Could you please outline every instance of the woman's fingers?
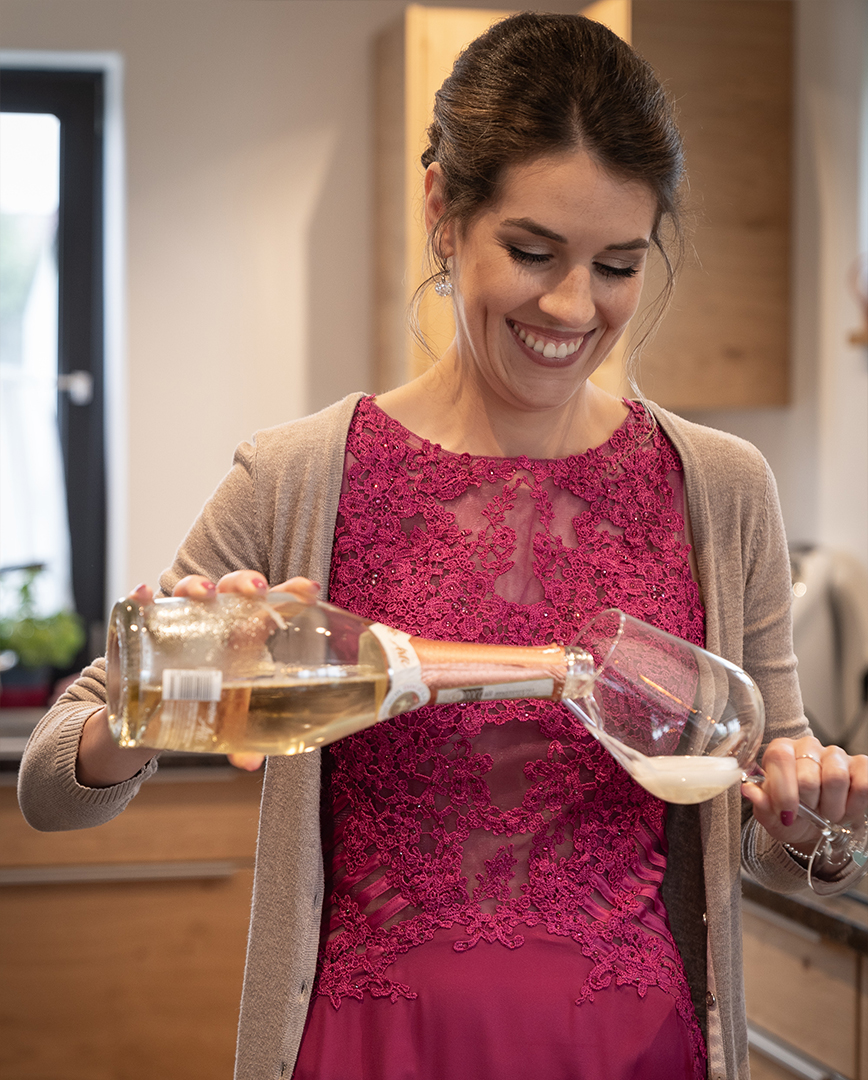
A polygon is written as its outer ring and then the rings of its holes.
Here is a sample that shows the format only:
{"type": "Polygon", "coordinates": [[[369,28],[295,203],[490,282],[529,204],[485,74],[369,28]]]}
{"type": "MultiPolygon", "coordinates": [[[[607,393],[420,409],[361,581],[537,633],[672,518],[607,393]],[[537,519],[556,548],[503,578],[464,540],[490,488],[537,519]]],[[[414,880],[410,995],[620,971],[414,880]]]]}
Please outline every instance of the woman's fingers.
{"type": "Polygon", "coordinates": [[[151,603],[153,599],[153,590],[145,583],[139,585],[128,595],[127,599],[134,600],[141,606],[145,606],[151,603]]]}
{"type": "Polygon", "coordinates": [[[809,766],[812,774],[819,774],[819,787],[815,776],[804,791],[803,797],[811,797],[810,808],[816,808],[819,814],[833,822],[841,821],[845,816],[850,787],[850,759],[844,750],[835,746],[823,748],[819,767],[813,763],[813,759],[800,759],[797,763],[801,766],[809,766]]]}
{"type": "MultiPolygon", "coordinates": [[[[304,601],[314,602],[320,598],[321,587],[318,583],[302,577],[294,577],[271,588],[264,575],[259,571],[242,569],[223,576],[216,584],[203,575],[187,575],[176,584],[173,590],[173,596],[183,596],[195,599],[208,599],[216,593],[231,593],[243,595],[252,598],[260,598],[270,591],[281,592],[292,592],[304,601]]],[[[149,593],[147,603],[151,598],[153,593],[149,593]]],[[[140,585],[139,590],[148,587],[140,585]]]]}
{"type": "MultiPolygon", "coordinates": [[[[763,755],[762,766],[766,779],[762,789],[767,801],[759,804],[766,814],[776,818],[780,825],[787,827],[791,826],[795,819],[799,801],[799,785],[798,770],[796,761],[797,743],[788,739],[776,739],[771,742],[763,755]]],[[[763,820],[764,825],[769,828],[768,824],[763,820]]]]}
{"type": "Polygon", "coordinates": [[[253,598],[263,597],[269,590],[268,582],[261,572],[249,570],[239,570],[223,576],[218,582],[216,588],[218,593],[234,593],[253,598]]]}
{"type": "Polygon", "coordinates": [[[178,597],[187,597],[193,599],[203,600],[211,598],[215,595],[216,585],[209,579],[200,575],[187,575],[176,583],[172,595],[178,597]]]}
{"type": "Polygon", "coordinates": [[[868,757],[861,755],[851,757],[840,747],[823,745],[811,735],[798,740],[780,739],[771,742],[763,757],[762,764],[766,779],[761,786],[742,786],[743,795],[753,804],[755,818],[776,838],[795,844],[812,841],[816,836],[817,828],[798,815],[799,802],[832,822],[859,822],[868,810],[868,757]]]}
{"type": "Polygon", "coordinates": [[[295,577],[274,587],[271,591],[278,592],[290,592],[296,595],[301,599],[307,602],[312,603],[320,599],[321,587],[319,583],[303,577],[295,577]]]}
{"type": "Polygon", "coordinates": [[[868,812],[868,755],[856,755],[849,758],[850,775],[850,784],[844,817],[844,820],[854,823],[861,821],[868,812]]]}
{"type": "Polygon", "coordinates": [[[253,772],[257,771],[262,765],[265,759],[265,755],[251,753],[228,754],[228,761],[235,767],[244,771],[253,772]]]}

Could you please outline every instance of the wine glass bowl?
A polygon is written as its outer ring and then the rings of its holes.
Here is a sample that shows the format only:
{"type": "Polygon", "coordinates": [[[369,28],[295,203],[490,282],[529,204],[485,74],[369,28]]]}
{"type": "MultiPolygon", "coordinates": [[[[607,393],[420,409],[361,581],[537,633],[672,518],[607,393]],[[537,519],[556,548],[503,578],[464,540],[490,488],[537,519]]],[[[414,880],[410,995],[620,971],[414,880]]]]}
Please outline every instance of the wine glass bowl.
{"type": "Polygon", "coordinates": [[[640,784],[667,801],[685,803],[704,801],[737,782],[753,762],[763,739],[764,713],[762,698],[753,680],[738,667],[690,643],[612,608],[597,615],[581,629],[573,645],[587,653],[594,668],[582,695],[566,705],[640,784]]]}

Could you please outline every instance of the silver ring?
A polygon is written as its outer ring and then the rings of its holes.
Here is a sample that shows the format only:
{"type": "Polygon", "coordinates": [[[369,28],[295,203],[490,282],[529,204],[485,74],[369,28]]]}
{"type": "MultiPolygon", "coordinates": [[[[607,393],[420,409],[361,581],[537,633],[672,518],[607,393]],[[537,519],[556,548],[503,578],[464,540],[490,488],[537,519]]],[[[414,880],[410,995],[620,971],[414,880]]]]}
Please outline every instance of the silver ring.
{"type": "Polygon", "coordinates": [[[812,761],[819,766],[821,766],[820,760],[809,754],[796,755],[796,760],[807,759],[812,761]]]}

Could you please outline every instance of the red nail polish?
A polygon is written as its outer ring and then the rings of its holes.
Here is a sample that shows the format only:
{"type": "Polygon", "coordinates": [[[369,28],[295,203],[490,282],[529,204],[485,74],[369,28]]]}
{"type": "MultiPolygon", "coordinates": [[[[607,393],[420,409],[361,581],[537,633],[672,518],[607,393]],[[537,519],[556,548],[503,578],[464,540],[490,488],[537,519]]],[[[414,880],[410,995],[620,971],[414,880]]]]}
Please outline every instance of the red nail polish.
{"type": "Polygon", "coordinates": [[[792,825],[794,820],[794,813],[788,810],[781,812],[780,817],[781,822],[784,827],[788,827],[792,825]]]}
{"type": "Polygon", "coordinates": [[[216,586],[213,582],[209,581],[202,581],[201,586],[205,591],[210,592],[216,592],[216,586]]]}
{"type": "Polygon", "coordinates": [[[252,583],[253,587],[260,590],[267,590],[268,586],[267,582],[263,579],[259,578],[260,579],[254,579],[252,583]]]}

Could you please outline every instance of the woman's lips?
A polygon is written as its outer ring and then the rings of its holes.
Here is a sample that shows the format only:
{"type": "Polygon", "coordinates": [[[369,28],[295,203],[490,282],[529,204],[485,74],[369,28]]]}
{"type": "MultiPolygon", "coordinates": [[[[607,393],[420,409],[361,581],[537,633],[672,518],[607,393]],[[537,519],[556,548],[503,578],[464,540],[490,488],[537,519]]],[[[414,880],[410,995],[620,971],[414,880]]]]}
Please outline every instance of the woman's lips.
{"type": "Polygon", "coordinates": [[[525,347],[535,354],[536,358],[541,358],[545,360],[568,360],[579,350],[589,335],[588,333],[566,337],[554,337],[537,328],[529,329],[511,320],[507,320],[508,324],[515,335],[525,347]]]}

